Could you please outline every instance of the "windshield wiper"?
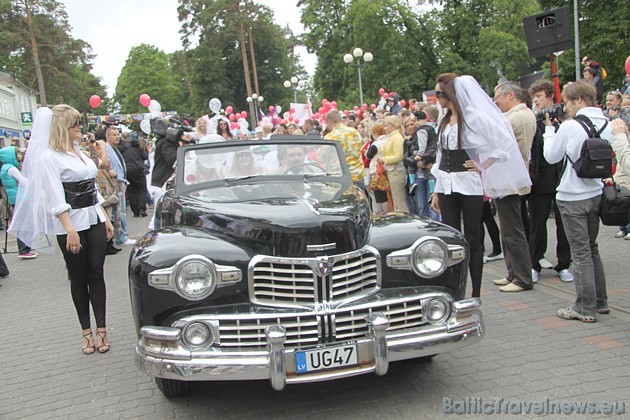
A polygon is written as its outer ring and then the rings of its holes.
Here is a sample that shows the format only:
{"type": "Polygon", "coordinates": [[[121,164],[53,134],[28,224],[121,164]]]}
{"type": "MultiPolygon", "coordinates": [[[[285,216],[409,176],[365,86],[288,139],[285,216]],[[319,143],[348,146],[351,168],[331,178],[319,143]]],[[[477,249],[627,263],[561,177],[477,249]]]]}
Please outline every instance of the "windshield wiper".
{"type": "Polygon", "coordinates": [[[228,186],[239,182],[245,180],[257,177],[260,175],[244,175],[246,176],[242,176],[225,178],[224,181],[225,186],[228,186]]]}
{"type": "Polygon", "coordinates": [[[321,172],[319,173],[307,173],[303,174],[304,178],[308,179],[310,178],[321,177],[336,176],[340,176],[343,174],[340,172],[321,172]]]}

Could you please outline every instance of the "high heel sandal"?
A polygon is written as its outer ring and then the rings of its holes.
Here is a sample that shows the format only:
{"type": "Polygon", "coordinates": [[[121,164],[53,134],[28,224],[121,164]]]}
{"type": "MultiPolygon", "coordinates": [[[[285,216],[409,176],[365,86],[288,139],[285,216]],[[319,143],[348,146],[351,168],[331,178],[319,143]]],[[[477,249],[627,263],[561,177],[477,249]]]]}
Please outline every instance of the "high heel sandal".
{"type": "Polygon", "coordinates": [[[82,352],[87,355],[93,354],[95,352],[96,348],[94,345],[93,339],[93,335],[91,330],[89,330],[89,332],[83,334],[82,336],[84,341],[84,345],[82,349],[82,352]],[[92,343],[92,345],[89,344],[92,343]]]}
{"type": "Polygon", "coordinates": [[[107,339],[107,330],[105,329],[101,331],[97,330],[96,329],[97,342],[100,341],[101,345],[96,347],[96,350],[100,353],[105,353],[109,351],[110,349],[110,344],[105,344],[105,340],[107,339]]]}

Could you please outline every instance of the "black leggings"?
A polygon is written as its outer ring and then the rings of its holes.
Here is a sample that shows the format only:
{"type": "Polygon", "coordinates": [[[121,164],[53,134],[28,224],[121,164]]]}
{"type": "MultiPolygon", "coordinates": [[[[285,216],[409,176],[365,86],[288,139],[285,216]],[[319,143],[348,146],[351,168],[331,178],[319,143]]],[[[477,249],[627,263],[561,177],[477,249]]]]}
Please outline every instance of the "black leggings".
{"type": "Polygon", "coordinates": [[[447,195],[438,193],[439,205],[443,222],[461,232],[461,221],[463,215],[464,228],[463,232],[469,246],[470,254],[469,268],[472,285],[472,297],[479,297],[483,270],[483,251],[481,239],[483,200],[483,196],[464,195],[459,193],[454,193],[447,195]]]}
{"type": "Polygon", "coordinates": [[[89,304],[91,303],[98,329],[106,327],[106,317],[105,313],[106,303],[106,291],[104,279],[104,264],[106,252],[107,238],[105,223],[99,223],[86,230],[79,232],[81,246],[80,253],[74,254],[66,250],[67,235],[58,235],[57,240],[65,260],[71,283],[71,294],[82,329],[91,329],[89,304]]]}
{"type": "MultiPolygon", "coordinates": [[[[492,213],[491,205],[489,200],[483,202],[482,221],[486,228],[490,236],[493,248],[492,249],[492,254],[499,254],[502,252],[501,243],[500,233],[499,228],[492,213]]],[[[484,230],[482,225],[480,233],[481,237],[482,249],[483,251],[484,239],[484,230]]]]}

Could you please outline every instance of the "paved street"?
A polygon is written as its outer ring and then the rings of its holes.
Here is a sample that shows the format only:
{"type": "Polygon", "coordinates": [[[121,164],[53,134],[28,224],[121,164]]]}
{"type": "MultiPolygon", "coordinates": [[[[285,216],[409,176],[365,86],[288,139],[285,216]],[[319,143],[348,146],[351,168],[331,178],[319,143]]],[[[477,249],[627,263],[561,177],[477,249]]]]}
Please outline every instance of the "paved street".
{"type": "MultiPolygon", "coordinates": [[[[108,323],[112,350],[105,354],[82,355],[79,324],[71,301],[63,260],[58,250],[55,256],[42,255],[36,260],[19,261],[16,254],[4,255],[12,274],[0,281],[0,419],[97,418],[109,419],[126,418],[348,418],[421,419],[473,417],[442,414],[443,397],[459,400],[474,398],[531,401],[624,401],[626,413],[613,418],[630,418],[630,288],[629,271],[630,241],[612,238],[617,228],[602,227],[599,243],[606,269],[612,314],[599,316],[597,324],[561,320],[555,316],[555,309],[571,304],[574,285],[562,283],[552,270],[544,270],[534,291],[512,294],[501,293],[490,281],[505,274],[503,260],[486,264],[483,281],[483,310],[487,331],[485,339],[456,353],[442,354],[427,362],[415,361],[393,363],[387,376],[368,375],[339,381],[289,386],[283,392],[274,392],[267,381],[201,383],[195,384],[189,397],[168,401],[158,390],[151,379],[137,370],[133,361],[134,333],[126,274],[129,250],[107,257],[108,323]]],[[[140,238],[147,220],[129,217],[131,238],[140,238]]],[[[16,251],[15,241],[9,241],[9,251],[16,251]]],[[[516,418],[512,415],[497,415],[493,418],[516,418]]],[[[548,251],[547,258],[554,263],[554,254],[548,251]]],[[[550,250],[555,248],[555,240],[550,238],[550,250]]],[[[557,415],[546,418],[576,418],[557,415]]],[[[536,418],[532,414],[519,418],[536,418]]]]}

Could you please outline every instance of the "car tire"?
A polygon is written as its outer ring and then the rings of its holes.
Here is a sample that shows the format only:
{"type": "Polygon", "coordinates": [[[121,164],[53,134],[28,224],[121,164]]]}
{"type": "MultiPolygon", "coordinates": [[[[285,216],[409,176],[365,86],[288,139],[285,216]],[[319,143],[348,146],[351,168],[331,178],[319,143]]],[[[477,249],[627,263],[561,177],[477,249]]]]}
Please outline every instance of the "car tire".
{"type": "Polygon", "coordinates": [[[189,391],[189,383],[187,382],[155,377],[155,381],[158,388],[166,398],[170,399],[186,395],[189,391]]]}

